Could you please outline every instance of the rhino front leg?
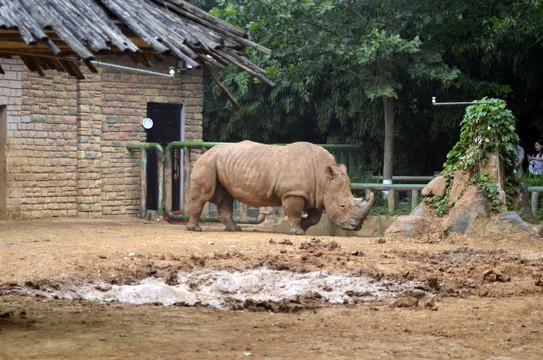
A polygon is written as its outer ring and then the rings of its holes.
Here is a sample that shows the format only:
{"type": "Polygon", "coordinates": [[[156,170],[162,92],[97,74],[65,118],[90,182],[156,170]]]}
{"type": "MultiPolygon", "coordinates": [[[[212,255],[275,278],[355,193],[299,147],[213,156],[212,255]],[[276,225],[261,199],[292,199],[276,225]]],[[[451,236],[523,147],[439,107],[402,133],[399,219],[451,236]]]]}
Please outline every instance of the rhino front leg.
{"type": "Polygon", "coordinates": [[[288,219],[290,225],[289,234],[296,235],[304,235],[305,231],[302,227],[302,213],[304,209],[305,204],[305,200],[303,198],[295,196],[287,196],[282,199],[282,206],[288,219]]]}
{"type": "Polygon", "coordinates": [[[218,216],[218,220],[226,226],[225,231],[241,231],[241,227],[236,224],[233,219],[233,205],[234,199],[231,194],[226,191],[222,186],[218,186],[215,194],[214,201],[217,205],[218,216]]]}
{"type": "Polygon", "coordinates": [[[312,209],[307,209],[305,210],[307,214],[307,218],[303,218],[301,224],[302,229],[305,231],[310,227],[316,224],[320,221],[323,212],[314,208],[310,208],[312,209]]]}

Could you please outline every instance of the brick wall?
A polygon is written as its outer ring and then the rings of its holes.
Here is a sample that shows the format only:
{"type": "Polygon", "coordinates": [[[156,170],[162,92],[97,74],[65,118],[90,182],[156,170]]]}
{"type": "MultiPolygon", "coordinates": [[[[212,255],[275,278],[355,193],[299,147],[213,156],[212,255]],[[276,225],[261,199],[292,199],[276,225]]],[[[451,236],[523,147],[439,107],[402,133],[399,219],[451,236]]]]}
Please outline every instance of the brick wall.
{"type": "MultiPolygon", "coordinates": [[[[126,141],[144,141],[146,135],[140,121],[146,116],[147,102],[185,103],[185,136],[187,141],[198,141],[202,139],[203,80],[201,70],[186,70],[171,78],[98,65],[99,74],[92,74],[82,65],[86,79],[78,81],[64,73],[47,70],[45,78],[30,72],[16,59],[0,59],[5,75],[0,74],[0,122],[4,122],[4,149],[2,143],[2,128],[0,124],[0,184],[5,183],[4,206],[0,194],[0,217],[15,219],[60,216],[97,217],[112,215],[137,215],[140,204],[139,154],[128,151],[125,147],[126,141]],[[4,174],[2,174],[2,156],[5,162],[4,174]]],[[[99,61],[137,67],[133,62],[114,57],[101,57],[99,61]]],[[[171,59],[150,70],[167,73],[169,66],[177,67],[177,60],[171,59]]]]}

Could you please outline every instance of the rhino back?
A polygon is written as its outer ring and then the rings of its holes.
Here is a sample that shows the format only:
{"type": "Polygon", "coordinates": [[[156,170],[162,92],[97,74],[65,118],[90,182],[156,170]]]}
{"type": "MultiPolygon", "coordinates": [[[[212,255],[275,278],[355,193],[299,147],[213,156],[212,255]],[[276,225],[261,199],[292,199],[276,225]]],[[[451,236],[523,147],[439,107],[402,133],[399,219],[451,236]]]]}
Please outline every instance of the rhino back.
{"type": "Polygon", "coordinates": [[[218,147],[213,156],[219,182],[233,196],[240,201],[253,206],[279,206],[284,195],[294,195],[304,197],[309,206],[314,206],[319,187],[318,183],[323,172],[324,166],[335,163],[334,157],[321,147],[308,143],[302,142],[284,146],[275,146],[256,143],[249,141],[245,141],[237,144],[218,147]]]}

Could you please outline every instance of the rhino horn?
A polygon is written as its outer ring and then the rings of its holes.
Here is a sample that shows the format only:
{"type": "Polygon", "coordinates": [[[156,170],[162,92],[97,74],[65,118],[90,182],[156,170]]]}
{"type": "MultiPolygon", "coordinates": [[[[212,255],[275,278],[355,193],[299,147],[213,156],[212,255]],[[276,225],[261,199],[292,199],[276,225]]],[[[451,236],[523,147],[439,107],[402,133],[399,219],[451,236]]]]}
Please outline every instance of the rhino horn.
{"type": "Polygon", "coordinates": [[[344,229],[357,231],[361,228],[364,221],[366,219],[370,212],[374,203],[374,196],[373,191],[366,195],[366,199],[353,199],[352,203],[352,207],[353,211],[350,217],[344,225],[344,229]]]}
{"type": "Polygon", "coordinates": [[[360,210],[360,212],[359,216],[363,219],[365,219],[369,214],[373,206],[374,202],[374,193],[370,191],[367,195],[365,200],[359,199],[355,199],[356,207],[356,208],[360,210]]]}

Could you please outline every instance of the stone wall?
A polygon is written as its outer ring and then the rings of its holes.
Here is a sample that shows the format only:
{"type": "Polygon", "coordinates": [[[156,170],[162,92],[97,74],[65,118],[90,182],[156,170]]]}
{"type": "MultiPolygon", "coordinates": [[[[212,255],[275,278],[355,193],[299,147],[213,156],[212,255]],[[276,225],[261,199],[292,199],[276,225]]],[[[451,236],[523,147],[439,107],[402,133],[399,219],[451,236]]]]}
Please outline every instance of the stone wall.
{"type": "MultiPolygon", "coordinates": [[[[140,123],[146,115],[147,102],[181,103],[185,105],[186,141],[202,141],[203,78],[201,70],[183,70],[172,78],[111,67],[97,66],[99,74],[91,74],[85,66],[80,66],[87,78],[79,80],[53,70],[47,71],[45,77],[29,72],[19,59],[0,59],[5,74],[0,74],[0,185],[4,182],[4,197],[0,196],[0,217],[11,219],[36,218],[59,216],[72,216],[93,218],[108,215],[137,215],[140,205],[139,154],[128,151],[125,147],[126,141],[145,141],[146,134],[140,123]],[[2,160],[5,165],[2,171],[2,160]]],[[[133,67],[139,66],[124,58],[102,57],[99,61],[133,67]]],[[[169,66],[179,67],[177,60],[171,59],[149,70],[167,74],[169,66]]]]}

